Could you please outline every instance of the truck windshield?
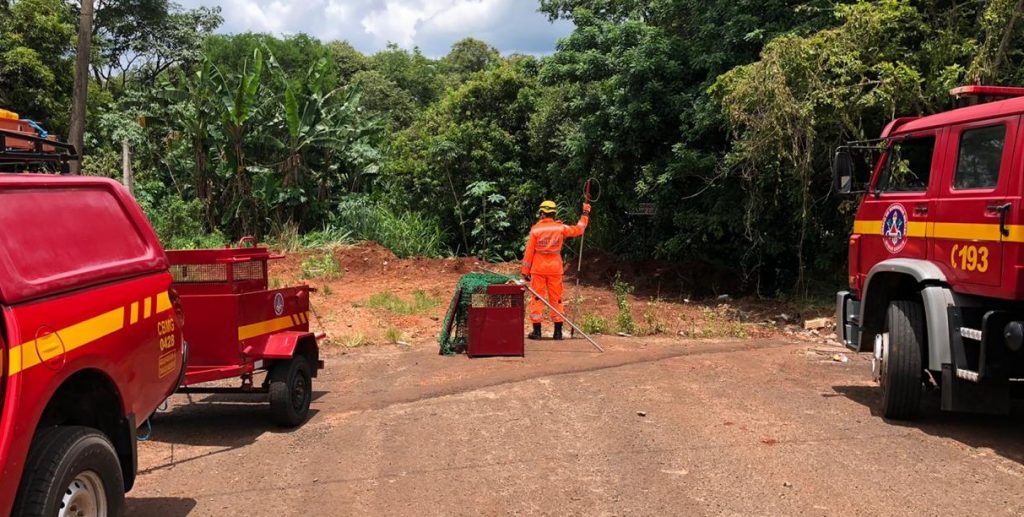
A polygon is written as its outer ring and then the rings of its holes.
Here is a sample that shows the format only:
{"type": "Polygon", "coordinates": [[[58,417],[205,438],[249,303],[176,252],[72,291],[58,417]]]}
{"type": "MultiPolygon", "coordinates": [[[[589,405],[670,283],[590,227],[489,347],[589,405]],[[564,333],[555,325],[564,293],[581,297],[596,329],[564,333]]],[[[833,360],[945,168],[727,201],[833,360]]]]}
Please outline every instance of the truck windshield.
{"type": "Polygon", "coordinates": [[[934,148],[936,139],[932,134],[927,136],[910,138],[893,142],[889,149],[886,166],[882,171],[876,187],[879,192],[889,191],[902,192],[922,192],[928,189],[934,148]]]}

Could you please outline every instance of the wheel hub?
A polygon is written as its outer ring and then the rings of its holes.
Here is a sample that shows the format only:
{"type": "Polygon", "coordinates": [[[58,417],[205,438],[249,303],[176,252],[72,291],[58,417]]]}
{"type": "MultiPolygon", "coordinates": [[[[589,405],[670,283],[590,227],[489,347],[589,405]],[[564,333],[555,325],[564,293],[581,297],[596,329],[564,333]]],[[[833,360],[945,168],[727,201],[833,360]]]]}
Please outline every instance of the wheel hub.
{"type": "Polygon", "coordinates": [[[882,383],[884,378],[884,370],[889,349],[889,334],[886,332],[875,335],[874,348],[872,358],[872,369],[873,379],[877,382],[882,383]]]}
{"type": "Polygon", "coordinates": [[[301,374],[296,376],[296,379],[292,391],[292,403],[295,410],[301,411],[305,404],[305,400],[307,391],[307,385],[305,377],[301,374]]]}
{"type": "Polygon", "coordinates": [[[61,517],[105,517],[107,513],[105,489],[99,475],[91,470],[87,470],[80,473],[72,480],[64,492],[58,514],[61,517]]]}

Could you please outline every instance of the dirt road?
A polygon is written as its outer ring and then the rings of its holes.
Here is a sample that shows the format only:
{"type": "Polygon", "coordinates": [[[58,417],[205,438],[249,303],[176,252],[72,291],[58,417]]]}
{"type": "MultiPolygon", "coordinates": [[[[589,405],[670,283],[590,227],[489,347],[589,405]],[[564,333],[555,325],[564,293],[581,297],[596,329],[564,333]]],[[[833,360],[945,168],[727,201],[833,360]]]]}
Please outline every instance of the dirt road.
{"type": "Polygon", "coordinates": [[[128,501],[131,515],[477,515],[514,514],[585,515],[858,514],[869,515],[935,514],[1021,515],[1024,511],[1024,419],[931,414],[913,425],[887,423],[874,413],[879,392],[870,384],[869,363],[862,356],[845,363],[831,361],[829,347],[783,340],[695,341],[604,339],[607,354],[592,353],[584,341],[530,343],[526,359],[439,358],[433,346],[367,348],[328,357],[326,369],[316,383],[315,413],[304,427],[285,433],[269,424],[266,406],[224,396],[173,398],[173,411],[157,419],[151,441],[140,444],[140,478],[128,501]]]}

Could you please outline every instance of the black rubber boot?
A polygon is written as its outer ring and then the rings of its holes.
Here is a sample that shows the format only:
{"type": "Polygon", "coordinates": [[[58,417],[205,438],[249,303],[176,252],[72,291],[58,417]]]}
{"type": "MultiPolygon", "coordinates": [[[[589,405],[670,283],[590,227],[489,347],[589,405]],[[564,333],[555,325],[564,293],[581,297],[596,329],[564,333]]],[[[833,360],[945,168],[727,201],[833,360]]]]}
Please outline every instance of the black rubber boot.
{"type": "Polygon", "coordinates": [[[563,322],[555,322],[554,325],[554,329],[553,340],[563,340],[562,328],[563,330],[563,322]]]}
{"type": "Polygon", "coordinates": [[[540,340],[542,333],[541,328],[541,324],[537,323],[533,323],[533,331],[527,335],[528,339],[535,340],[540,340]]]}

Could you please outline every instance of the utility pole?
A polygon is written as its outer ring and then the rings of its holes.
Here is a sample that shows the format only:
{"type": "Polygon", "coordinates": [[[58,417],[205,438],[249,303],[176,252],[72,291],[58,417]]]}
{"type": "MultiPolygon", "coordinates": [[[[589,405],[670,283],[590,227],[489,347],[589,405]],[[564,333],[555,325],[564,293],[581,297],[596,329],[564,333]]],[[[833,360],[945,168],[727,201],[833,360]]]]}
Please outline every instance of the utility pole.
{"type": "Polygon", "coordinates": [[[127,138],[122,140],[122,156],[123,178],[123,184],[128,191],[134,196],[134,182],[131,157],[131,150],[129,142],[127,138]]]}
{"type": "MultiPolygon", "coordinates": [[[[84,154],[83,150],[89,75],[90,53],[94,8],[94,0],[81,0],[81,9],[79,21],[77,46],[76,50],[73,89],[73,99],[68,142],[74,145],[80,157],[84,154]]],[[[70,161],[70,172],[78,175],[81,171],[80,160],[70,161]]]]}

